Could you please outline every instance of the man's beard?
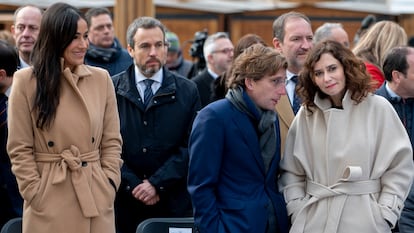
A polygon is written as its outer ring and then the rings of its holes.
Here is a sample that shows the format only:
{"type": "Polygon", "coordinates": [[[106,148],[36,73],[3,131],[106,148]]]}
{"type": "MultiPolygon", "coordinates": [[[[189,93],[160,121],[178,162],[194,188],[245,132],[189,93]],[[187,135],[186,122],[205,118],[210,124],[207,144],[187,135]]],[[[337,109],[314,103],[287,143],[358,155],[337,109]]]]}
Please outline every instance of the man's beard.
{"type": "Polygon", "coordinates": [[[160,67],[152,67],[146,68],[144,65],[143,69],[140,69],[143,75],[147,77],[151,77],[160,70],[160,67]]]}

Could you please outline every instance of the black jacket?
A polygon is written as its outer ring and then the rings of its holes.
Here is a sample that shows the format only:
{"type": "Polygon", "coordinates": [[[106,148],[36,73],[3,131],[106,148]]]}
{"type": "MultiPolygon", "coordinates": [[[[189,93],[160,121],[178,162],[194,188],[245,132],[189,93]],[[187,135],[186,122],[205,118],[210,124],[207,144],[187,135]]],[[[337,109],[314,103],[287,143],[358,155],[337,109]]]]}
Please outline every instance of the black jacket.
{"type": "Polygon", "coordinates": [[[124,162],[122,169],[122,180],[120,190],[117,196],[116,205],[117,225],[122,233],[133,233],[138,223],[147,218],[156,217],[183,216],[191,212],[191,203],[186,188],[186,183],[188,168],[188,139],[195,116],[200,107],[200,99],[196,86],[192,81],[174,74],[166,69],[163,69],[163,82],[146,109],[145,109],[135,83],[134,64],[125,71],[113,77],[114,84],[116,92],[123,144],[122,158],[124,162]],[[134,187],[141,183],[143,179],[148,179],[153,186],[155,186],[160,197],[160,202],[154,206],[146,206],[132,197],[131,192],[134,187]]]}
{"type": "Polygon", "coordinates": [[[391,97],[386,89],[386,82],[384,82],[380,88],[376,90],[375,94],[381,95],[382,96],[386,98],[392,105],[396,111],[399,117],[406,129],[413,147],[414,148],[414,115],[413,116],[414,110],[414,98],[405,99],[399,98],[400,99],[393,98],[391,97]]]}
{"type": "Polygon", "coordinates": [[[207,105],[213,101],[213,95],[214,83],[215,79],[210,75],[206,67],[206,69],[192,79],[196,84],[200,95],[202,107],[206,106],[207,105]]]}

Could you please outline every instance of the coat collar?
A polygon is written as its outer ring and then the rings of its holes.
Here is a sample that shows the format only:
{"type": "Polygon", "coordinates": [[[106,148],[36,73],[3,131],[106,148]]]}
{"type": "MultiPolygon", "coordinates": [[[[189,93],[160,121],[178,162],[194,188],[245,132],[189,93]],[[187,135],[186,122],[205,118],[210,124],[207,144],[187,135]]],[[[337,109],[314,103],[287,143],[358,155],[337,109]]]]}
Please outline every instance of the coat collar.
{"type": "MultiPolygon", "coordinates": [[[[131,65],[126,71],[119,74],[113,77],[117,94],[123,96],[129,100],[137,105],[141,105],[140,96],[136,86],[135,77],[134,66],[136,65],[131,65]]],[[[170,95],[175,94],[177,89],[174,74],[170,72],[167,68],[163,68],[163,80],[159,89],[154,96],[155,99],[157,96],[170,95]]]]}
{"type": "Polygon", "coordinates": [[[88,69],[86,65],[83,64],[81,65],[76,66],[73,72],[67,67],[64,67],[64,60],[62,57],[60,62],[61,64],[61,69],[64,76],[67,80],[71,82],[73,81],[76,85],[80,78],[83,78],[87,76],[91,76],[92,74],[92,72],[88,69]]]}
{"type": "MultiPolygon", "coordinates": [[[[318,93],[316,93],[314,101],[316,106],[322,110],[323,111],[327,110],[332,108],[332,104],[329,98],[330,97],[322,98],[321,99],[318,93]]],[[[354,102],[351,98],[351,92],[348,90],[347,90],[342,100],[343,109],[347,109],[351,107],[351,106],[355,104],[355,100],[354,102]]]]}

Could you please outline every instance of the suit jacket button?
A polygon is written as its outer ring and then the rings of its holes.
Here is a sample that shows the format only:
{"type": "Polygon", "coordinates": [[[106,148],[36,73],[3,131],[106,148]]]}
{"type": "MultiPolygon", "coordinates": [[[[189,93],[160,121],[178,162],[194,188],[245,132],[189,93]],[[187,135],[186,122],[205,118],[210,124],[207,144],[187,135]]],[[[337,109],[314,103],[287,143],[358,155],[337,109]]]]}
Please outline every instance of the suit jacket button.
{"type": "Polygon", "coordinates": [[[93,136],[92,138],[92,143],[96,142],[95,141],[95,138],[93,136]]]}
{"type": "Polygon", "coordinates": [[[53,147],[54,146],[54,142],[52,141],[50,141],[46,144],[50,147],[53,147]]]}

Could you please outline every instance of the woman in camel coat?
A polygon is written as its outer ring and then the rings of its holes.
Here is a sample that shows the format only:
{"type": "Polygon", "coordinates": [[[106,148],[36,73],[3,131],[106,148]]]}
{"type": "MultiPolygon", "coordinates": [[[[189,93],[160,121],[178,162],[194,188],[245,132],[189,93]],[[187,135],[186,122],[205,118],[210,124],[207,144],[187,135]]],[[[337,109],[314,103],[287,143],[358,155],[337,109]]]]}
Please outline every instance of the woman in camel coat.
{"type": "Polygon", "coordinates": [[[119,122],[113,86],[107,71],[82,64],[88,45],[86,22],[76,8],[66,4],[59,3],[53,5],[44,13],[39,36],[33,51],[33,67],[16,71],[9,103],[9,138],[7,148],[12,164],[12,169],[17,178],[20,192],[24,198],[23,233],[40,233],[48,232],[71,233],[115,233],[113,204],[117,187],[120,182],[120,167],[122,163],[120,156],[122,142],[119,131],[119,122]]]}

